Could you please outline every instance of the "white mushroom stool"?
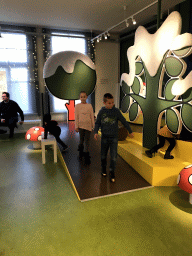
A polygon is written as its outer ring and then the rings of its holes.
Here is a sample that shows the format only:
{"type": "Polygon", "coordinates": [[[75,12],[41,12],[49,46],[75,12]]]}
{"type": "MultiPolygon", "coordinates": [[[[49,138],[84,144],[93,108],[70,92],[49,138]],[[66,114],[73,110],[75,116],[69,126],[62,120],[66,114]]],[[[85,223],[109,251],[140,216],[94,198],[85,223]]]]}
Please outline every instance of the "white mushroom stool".
{"type": "Polygon", "coordinates": [[[42,149],[42,162],[44,165],[46,161],[45,160],[45,146],[48,145],[53,145],[54,153],[54,161],[56,164],[57,160],[57,145],[55,137],[52,135],[48,135],[47,139],[44,139],[44,134],[42,133],[41,145],[42,149]]]}

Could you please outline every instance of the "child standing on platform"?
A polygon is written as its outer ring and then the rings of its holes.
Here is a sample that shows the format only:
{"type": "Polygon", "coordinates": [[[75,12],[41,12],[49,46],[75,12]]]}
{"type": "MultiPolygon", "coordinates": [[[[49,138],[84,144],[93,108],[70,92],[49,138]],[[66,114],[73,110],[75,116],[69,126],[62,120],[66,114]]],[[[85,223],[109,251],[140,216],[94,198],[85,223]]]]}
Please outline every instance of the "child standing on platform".
{"type": "Polygon", "coordinates": [[[80,97],[81,103],[76,105],[75,108],[75,131],[78,132],[79,132],[80,138],[80,142],[78,148],[79,154],[79,158],[82,159],[83,155],[83,151],[85,148],[84,156],[85,154],[85,162],[86,164],[90,164],[89,145],[90,138],[91,132],[94,127],[94,115],[92,105],[87,103],[86,101],[88,96],[87,95],[85,91],[83,91],[80,93],[80,97]]]}
{"type": "Polygon", "coordinates": [[[101,173],[104,177],[105,176],[107,175],[106,171],[107,161],[107,154],[110,147],[110,154],[111,158],[110,163],[110,180],[111,182],[115,182],[115,170],[117,157],[118,135],[118,120],[126,127],[129,132],[129,135],[132,139],[134,136],[131,129],[131,128],[129,124],[126,120],[121,113],[119,109],[114,106],[114,100],[113,96],[109,93],[106,93],[103,98],[104,107],[102,107],[98,114],[97,119],[95,124],[94,137],[96,141],[98,137],[98,131],[101,126],[101,134],[102,132],[101,141],[101,169],[102,167],[101,173]]]}

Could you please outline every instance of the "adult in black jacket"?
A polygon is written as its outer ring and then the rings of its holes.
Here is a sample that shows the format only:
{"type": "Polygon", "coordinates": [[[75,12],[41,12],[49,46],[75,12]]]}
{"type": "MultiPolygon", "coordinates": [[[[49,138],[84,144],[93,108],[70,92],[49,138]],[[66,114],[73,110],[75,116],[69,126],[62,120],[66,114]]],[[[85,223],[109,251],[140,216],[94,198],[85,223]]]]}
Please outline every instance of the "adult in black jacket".
{"type": "Polygon", "coordinates": [[[18,112],[20,115],[21,119],[22,120],[18,123],[23,124],[24,120],[24,116],[23,112],[19,106],[15,101],[9,99],[9,94],[8,92],[4,92],[2,93],[2,97],[3,101],[0,104],[0,121],[1,119],[0,125],[3,126],[8,126],[10,130],[10,134],[9,137],[12,138],[14,134],[14,128],[17,127],[18,117],[18,112]]]}

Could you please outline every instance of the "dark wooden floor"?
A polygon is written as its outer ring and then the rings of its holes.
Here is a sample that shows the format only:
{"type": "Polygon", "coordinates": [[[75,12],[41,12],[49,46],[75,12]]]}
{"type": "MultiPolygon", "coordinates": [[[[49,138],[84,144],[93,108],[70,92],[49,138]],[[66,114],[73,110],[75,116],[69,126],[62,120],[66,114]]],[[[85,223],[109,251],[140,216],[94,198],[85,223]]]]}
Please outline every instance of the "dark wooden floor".
{"type": "Polygon", "coordinates": [[[110,157],[108,153],[107,177],[101,176],[100,149],[100,136],[97,142],[93,137],[93,132],[91,135],[90,146],[91,164],[88,166],[84,164],[84,161],[79,161],[77,148],[79,143],[79,134],[75,132],[75,126],[74,122],[69,122],[60,124],[62,130],[61,135],[61,139],[69,146],[68,150],[62,153],[63,157],[68,169],[77,191],[81,200],[85,200],[108,195],[113,194],[120,193],[133,190],[152,186],[146,181],[131,167],[118,155],[117,161],[116,174],[116,183],[111,183],[109,179],[109,169],[110,157]]]}

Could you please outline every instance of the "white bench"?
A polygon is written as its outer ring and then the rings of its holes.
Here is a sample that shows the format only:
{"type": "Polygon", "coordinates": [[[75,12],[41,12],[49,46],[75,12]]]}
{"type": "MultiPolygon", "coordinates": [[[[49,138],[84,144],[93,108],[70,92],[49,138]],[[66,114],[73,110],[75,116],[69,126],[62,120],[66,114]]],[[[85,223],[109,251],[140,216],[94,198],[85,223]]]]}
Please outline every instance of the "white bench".
{"type": "Polygon", "coordinates": [[[51,145],[53,146],[54,154],[54,161],[56,164],[57,160],[57,143],[55,137],[52,135],[48,135],[47,139],[44,139],[44,133],[42,133],[41,145],[42,151],[42,162],[44,165],[46,161],[45,158],[45,146],[47,145],[51,145]]]}

